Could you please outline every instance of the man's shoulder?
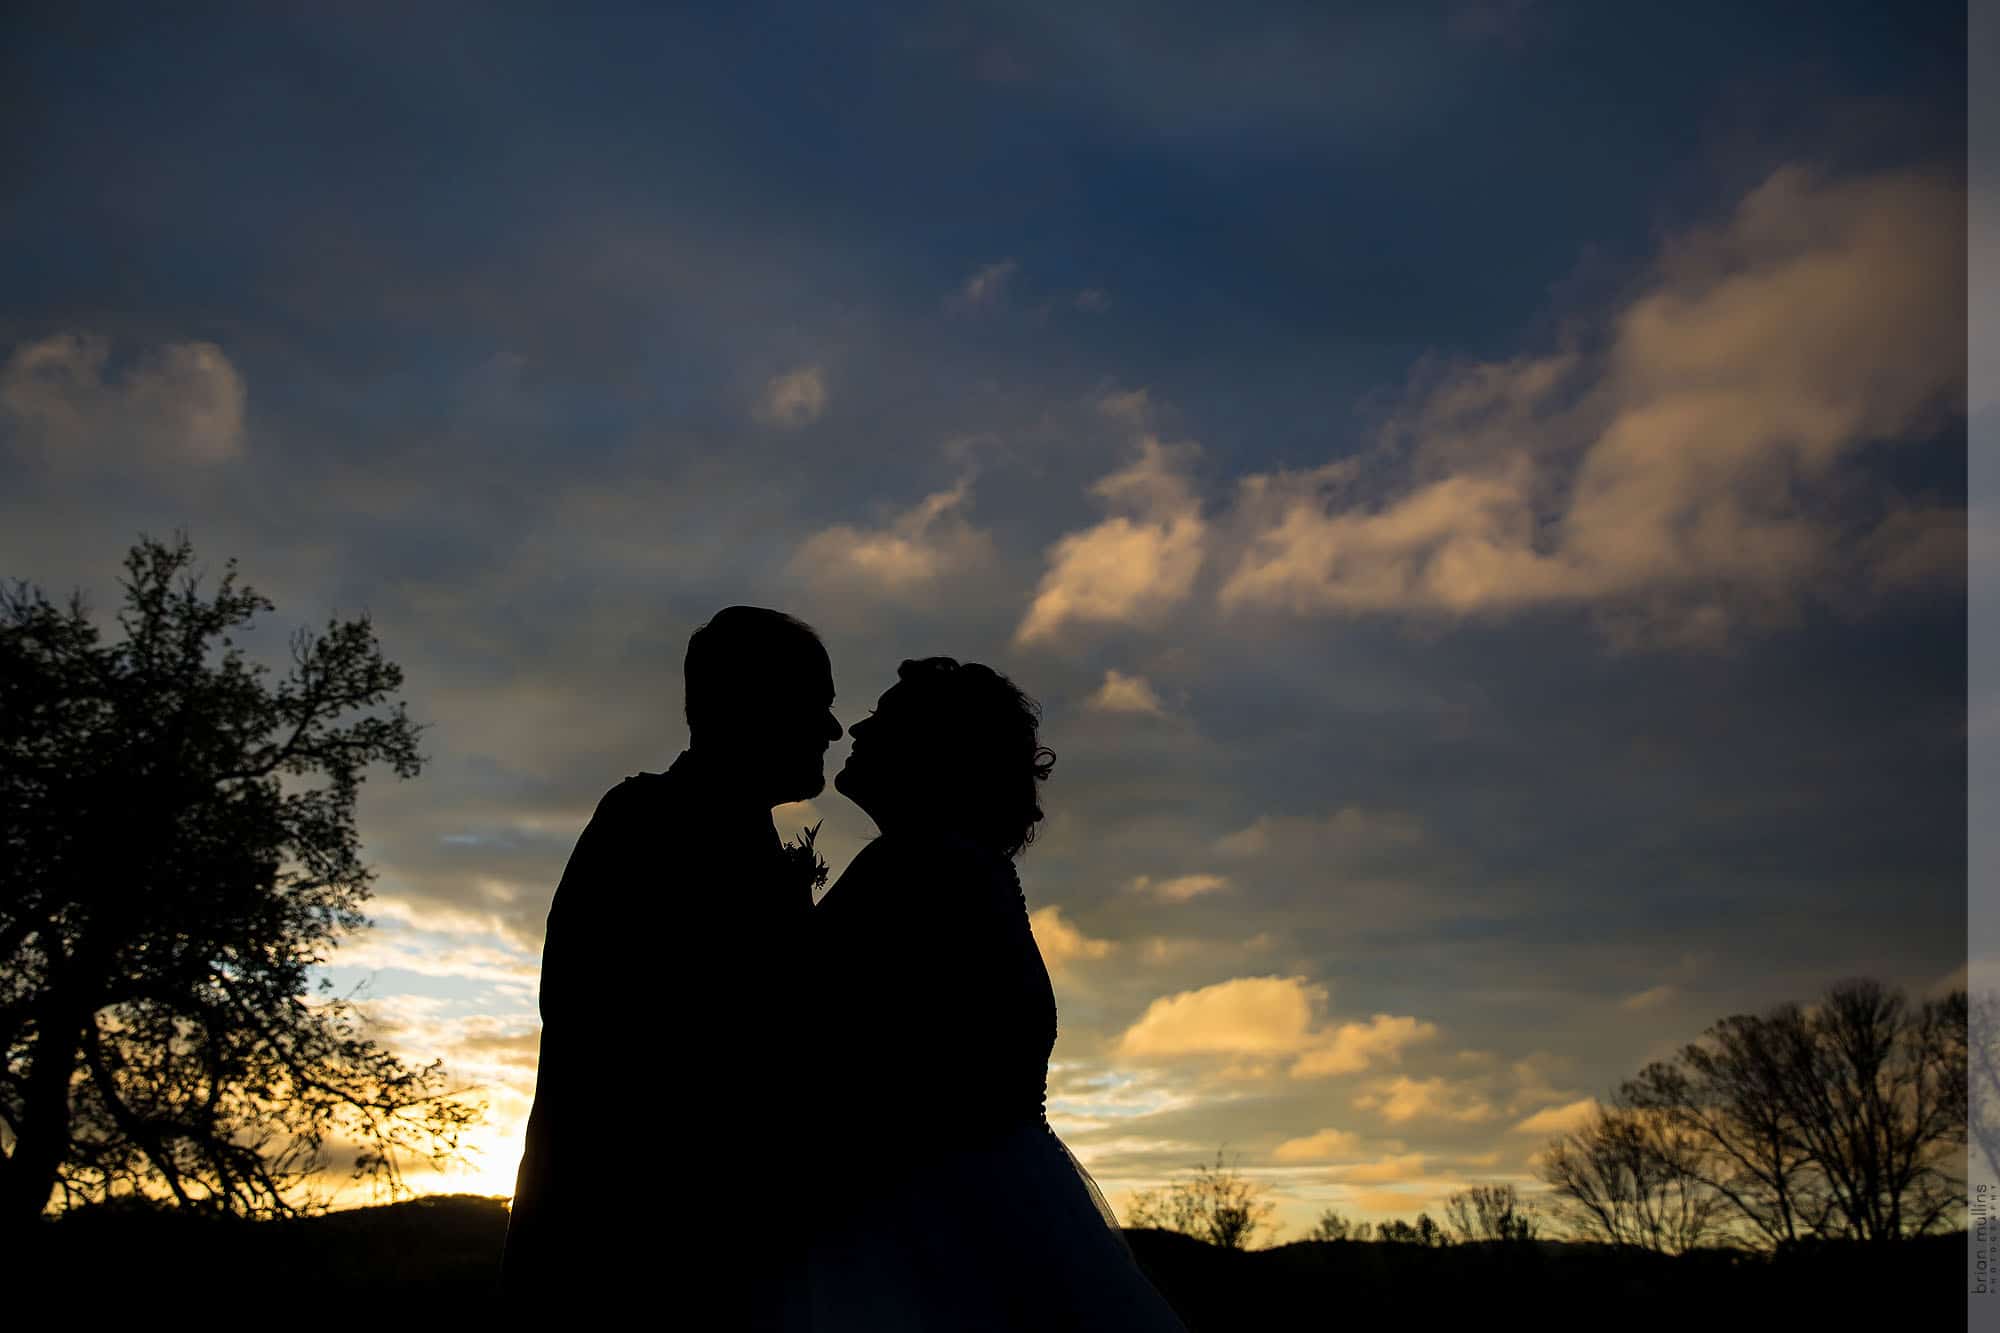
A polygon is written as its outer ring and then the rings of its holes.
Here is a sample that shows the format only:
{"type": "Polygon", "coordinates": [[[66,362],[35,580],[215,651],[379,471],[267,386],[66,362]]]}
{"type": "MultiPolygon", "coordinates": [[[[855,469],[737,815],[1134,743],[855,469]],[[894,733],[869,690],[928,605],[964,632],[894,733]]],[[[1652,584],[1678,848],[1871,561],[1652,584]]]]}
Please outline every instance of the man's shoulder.
{"type": "Polygon", "coordinates": [[[673,799],[686,786],[671,772],[642,771],[622,779],[607,790],[600,799],[599,808],[633,806],[673,799]]]}

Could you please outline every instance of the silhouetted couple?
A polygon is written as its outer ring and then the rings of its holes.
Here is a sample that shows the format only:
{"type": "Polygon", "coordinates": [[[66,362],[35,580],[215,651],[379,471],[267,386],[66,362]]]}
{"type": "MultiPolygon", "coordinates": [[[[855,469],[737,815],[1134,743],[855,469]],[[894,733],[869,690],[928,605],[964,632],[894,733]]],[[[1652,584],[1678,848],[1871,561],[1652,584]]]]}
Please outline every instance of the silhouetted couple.
{"type": "Polygon", "coordinates": [[[768,609],[730,606],[693,634],[685,662],[689,746],[666,771],[630,777],[605,795],[570,856],[549,914],[540,999],[543,1025],[537,1086],[507,1239],[502,1283],[514,1312],[718,1329],[925,1330],[1181,1330],[1180,1321],[1139,1270],[1101,1194],[1044,1119],[1047,1061],[1057,1032],[1054,997],[1013,865],[1042,817],[1037,792],[1055,757],[1037,742],[1037,706],[1000,673],[943,657],[906,662],[869,717],[854,724],[852,753],[833,784],[880,828],[815,907],[810,859],[786,854],[770,810],[821,793],[825,749],[840,736],[829,656],[807,625],[768,609]]]}

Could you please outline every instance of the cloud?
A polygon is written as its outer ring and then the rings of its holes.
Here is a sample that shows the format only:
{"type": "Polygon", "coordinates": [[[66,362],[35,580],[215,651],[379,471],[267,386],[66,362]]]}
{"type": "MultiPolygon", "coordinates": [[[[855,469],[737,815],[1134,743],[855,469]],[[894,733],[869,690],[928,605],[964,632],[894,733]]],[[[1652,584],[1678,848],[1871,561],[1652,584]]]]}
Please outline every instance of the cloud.
{"type": "Polygon", "coordinates": [[[502,948],[438,938],[417,937],[409,933],[377,930],[352,937],[325,955],[329,966],[373,972],[390,968],[430,977],[451,977],[490,982],[511,982],[531,988],[538,984],[540,969],[536,960],[502,948]]]}
{"type": "Polygon", "coordinates": [[[1087,288],[1078,292],[1074,300],[1075,308],[1093,313],[1100,313],[1108,309],[1111,303],[1108,293],[1099,288],[1087,288]]]}
{"type": "Polygon", "coordinates": [[[1245,955],[1267,952],[1277,941],[1269,932],[1260,932],[1246,939],[1232,940],[1211,935],[1147,936],[1138,942],[1139,958],[1150,965],[1163,966],[1178,964],[1195,958],[1218,959],[1235,959],[1245,955]]]}
{"type": "Polygon", "coordinates": [[[1947,569],[1956,539],[1949,516],[1925,509],[1880,524],[1842,512],[1848,471],[1865,445],[1932,434],[1950,420],[1966,375],[1963,336],[1964,191],[1957,183],[1915,170],[1833,181],[1801,167],[1783,167],[1743,199],[1729,221],[1669,241],[1639,295],[1601,320],[1602,348],[1464,366],[1419,383],[1383,436],[1408,462],[1403,480],[1362,493],[1359,471],[1259,474],[1242,482],[1235,518],[1250,536],[1218,595],[1223,608],[1269,607],[1301,613],[1500,617],[1543,606],[1591,606],[1610,636],[1626,643],[1713,645],[1743,626],[1785,620],[1808,594],[1837,598],[1846,574],[1896,587],[1947,569]]]}
{"type": "Polygon", "coordinates": [[[1149,433],[1140,440],[1140,457],[1127,467],[1096,482],[1090,490],[1114,510],[1113,516],[1089,529],[1062,537],[1048,550],[1048,568],[1014,637],[1017,645],[1046,640],[1069,622],[1150,624],[1189,595],[1203,560],[1206,528],[1199,501],[1181,470],[1181,461],[1196,450],[1192,444],[1166,446],[1149,433]]]}
{"type": "Polygon", "coordinates": [[[1678,994],[1677,988],[1669,984],[1662,984],[1631,995],[1620,1001],[1620,1008],[1633,1011],[1642,1011],[1660,1007],[1671,1002],[1678,994]]]}
{"type": "Polygon", "coordinates": [[[969,525],[961,512],[970,493],[970,480],[962,480],[950,490],[933,493],[877,529],[838,524],[811,535],[798,547],[788,568],[791,575],[819,586],[843,585],[879,594],[904,594],[924,589],[944,578],[979,566],[994,558],[990,535],[969,525]]]}
{"type": "Polygon", "coordinates": [[[753,416],[761,423],[787,429],[797,429],[817,421],[825,410],[828,394],[823,370],[815,365],[808,365],[774,377],[768,381],[753,410],[753,416]]]}
{"type": "Polygon", "coordinates": [[[1108,956],[1115,947],[1112,941],[1087,937],[1080,929],[1063,919],[1060,907],[1051,906],[1035,910],[1030,916],[1031,929],[1044,960],[1052,971],[1059,971],[1072,962],[1097,960],[1108,956]]]}
{"type": "Polygon", "coordinates": [[[1584,1098],[1564,1105],[1549,1107],[1532,1114],[1511,1127],[1510,1132],[1546,1135],[1556,1135],[1575,1131],[1589,1123],[1600,1109],[1594,1098],[1584,1098]]]}
{"type": "Polygon", "coordinates": [[[1338,1167],[1334,1169],[1340,1181],[1361,1184],[1389,1184],[1424,1179],[1425,1165],[1430,1159],[1430,1155],[1422,1153],[1409,1153],[1389,1157],[1373,1162],[1338,1167]]]}
{"type": "Polygon", "coordinates": [[[15,440],[57,466],[88,460],[129,459],[147,463],[212,465],[240,457],[244,451],[244,422],[247,394],[243,378],[219,347],[209,342],[174,343],[148,350],[114,382],[105,379],[111,344],[102,337],[62,334],[19,346],[0,370],[0,416],[10,423],[15,440]]]}
{"type": "MultiPolygon", "coordinates": [[[[1326,989],[1297,977],[1266,976],[1234,979],[1154,1000],[1118,1041],[1118,1054],[1138,1059],[1225,1055],[1233,1057],[1290,1056],[1289,1075],[1302,1079],[1359,1072],[1376,1064],[1398,1062],[1404,1047],[1436,1036],[1436,1025],[1412,1018],[1378,1014],[1365,1022],[1348,1022],[1329,1029],[1317,1026],[1317,1011],[1326,999],[1326,989]]],[[[1253,1061],[1241,1068],[1261,1073],[1264,1068],[1253,1061]]]]}
{"type": "Polygon", "coordinates": [[[1157,881],[1146,875],[1137,876],[1130,884],[1133,890],[1170,902],[1184,902],[1201,895],[1225,890],[1230,886],[1227,878],[1211,874],[1195,873],[1157,881]]]}
{"type": "Polygon", "coordinates": [[[1325,1000],[1325,988],[1307,984],[1303,978],[1266,977],[1234,979],[1152,1001],[1138,1021],[1123,1034],[1118,1047],[1122,1054],[1139,1057],[1220,1054],[1290,1053],[1310,1042],[1316,1004],[1325,1000]]]}
{"type": "Polygon", "coordinates": [[[1356,1073],[1380,1063],[1396,1063],[1405,1047],[1432,1039],[1439,1033],[1435,1025],[1412,1017],[1377,1014],[1365,1023],[1344,1023],[1301,1056],[1291,1070],[1294,1077],[1307,1078],[1356,1073]]]}
{"type": "Polygon", "coordinates": [[[1430,1195],[1395,1189],[1359,1190],[1350,1192],[1349,1197],[1360,1212],[1406,1215],[1413,1211],[1435,1206],[1430,1195]]]}
{"type": "Polygon", "coordinates": [[[1490,1119],[1495,1111],[1488,1100],[1472,1090],[1455,1086],[1440,1076],[1420,1080],[1398,1075],[1392,1079],[1378,1081],[1352,1100],[1355,1108],[1375,1111],[1392,1123],[1402,1123],[1417,1119],[1443,1119],[1469,1123],[1490,1119]]]}
{"type": "Polygon", "coordinates": [[[979,310],[997,305],[1003,300],[1011,278],[1020,266],[1013,259],[1005,259],[982,267],[969,276],[954,293],[952,305],[962,310],[979,310]]]}
{"type": "Polygon", "coordinates": [[[1272,1151],[1274,1160],[1283,1162],[1319,1160],[1353,1155],[1361,1151],[1361,1138],[1353,1132],[1336,1128],[1325,1128],[1307,1136],[1285,1140],[1272,1151]]]}
{"type": "Polygon", "coordinates": [[[1278,816],[1262,815],[1244,828],[1218,838],[1213,845],[1216,852],[1225,856],[1251,858],[1280,851],[1329,852],[1373,851],[1416,844],[1423,839],[1423,825],[1419,818],[1403,811],[1346,806],[1325,817],[1278,816]]]}
{"type": "Polygon", "coordinates": [[[1164,711],[1162,701],[1144,676],[1128,676],[1114,669],[1107,669],[1102,686],[1085,701],[1085,708],[1099,711],[1163,715],[1164,711]]]}

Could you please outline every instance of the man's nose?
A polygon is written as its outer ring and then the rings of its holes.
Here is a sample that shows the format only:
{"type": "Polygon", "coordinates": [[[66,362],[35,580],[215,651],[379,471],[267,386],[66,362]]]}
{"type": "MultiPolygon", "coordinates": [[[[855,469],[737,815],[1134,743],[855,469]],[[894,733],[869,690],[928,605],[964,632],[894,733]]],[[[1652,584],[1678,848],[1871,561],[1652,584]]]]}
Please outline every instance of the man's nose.
{"type": "Polygon", "coordinates": [[[840,739],[844,733],[842,726],[834,715],[829,712],[826,719],[828,724],[829,730],[828,738],[829,742],[836,741],[840,739]]]}

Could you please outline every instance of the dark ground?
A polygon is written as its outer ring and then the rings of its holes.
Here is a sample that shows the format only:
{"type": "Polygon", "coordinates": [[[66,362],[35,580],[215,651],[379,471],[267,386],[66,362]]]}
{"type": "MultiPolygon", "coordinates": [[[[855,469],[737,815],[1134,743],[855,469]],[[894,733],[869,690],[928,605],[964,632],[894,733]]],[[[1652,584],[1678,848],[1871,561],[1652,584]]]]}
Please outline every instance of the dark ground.
{"type": "MultiPolygon", "coordinates": [[[[1671,1258],[1554,1242],[1436,1249],[1381,1243],[1299,1242],[1267,1250],[1232,1253],[1170,1232],[1128,1231],[1142,1264],[1196,1333],[1336,1328],[1378,1331],[1489,1326],[1549,1329],[1822,1330],[1954,1330],[1966,1327],[1966,1238],[1963,1232],[1905,1243],[1884,1254],[1844,1245],[1764,1261],[1716,1251],[1671,1258]]],[[[176,1322],[174,1309],[215,1324],[240,1326],[244,1318],[401,1324],[404,1317],[427,1311],[488,1318],[498,1313],[491,1288],[507,1217],[499,1201],[475,1196],[441,1196],[290,1221],[249,1223],[151,1211],[97,1210],[42,1224],[26,1248],[4,1256],[10,1313],[21,1314],[27,1292],[65,1293],[45,1315],[123,1310],[128,1323],[176,1322]]]]}

